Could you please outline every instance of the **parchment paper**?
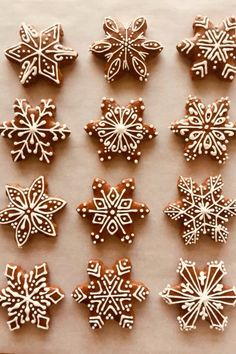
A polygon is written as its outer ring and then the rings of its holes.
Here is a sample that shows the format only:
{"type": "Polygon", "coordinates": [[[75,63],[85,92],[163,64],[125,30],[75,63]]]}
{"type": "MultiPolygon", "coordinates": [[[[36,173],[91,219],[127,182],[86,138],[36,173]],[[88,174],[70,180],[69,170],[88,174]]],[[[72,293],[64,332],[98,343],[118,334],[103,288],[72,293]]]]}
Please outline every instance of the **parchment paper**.
{"type": "Polygon", "coordinates": [[[157,294],[167,285],[177,281],[176,268],[180,257],[193,260],[203,267],[208,260],[224,259],[228,274],[225,280],[229,285],[236,285],[236,219],[229,223],[230,234],[227,245],[216,244],[207,237],[202,237],[196,246],[186,247],[181,239],[179,226],[164,215],[162,211],[168,202],[178,200],[176,184],[179,175],[192,176],[200,183],[209,175],[222,174],[225,184],[223,195],[236,198],[236,142],[231,142],[229,149],[230,159],[225,166],[220,166],[209,158],[201,158],[195,162],[187,163],[183,156],[183,141],[171,133],[168,127],[172,121],[183,117],[185,102],[189,94],[199,95],[206,104],[222,96],[229,96],[232,100],[230,115],[232,120],[236,121],[236,80],[232,83],[223,82],[212,76],[200,82],[192,82],[189,73],[190,64],[181,58],[175,48],[177,42],[192,35],[193,18],[198,14],[208,15],[217,23],[236,12],[235,1],[227,0],[208,1],[156,0],[102,0],[12,1],[0,0],[0,120],[13,119],[12,105],[15,98],[26,98],[34,105],[38,104],[41,98],[53,97],[57,106],[57,119],[71,127],[72,133],[67,141],[56,146],[55,158],[50,167],[32,158],[20,163],[12,163],[10,154],[11,146],[5,139],[0,139],[0,208],[7,206],[4,186],[8,183],[18,183],[23,186],[28,186],[34,178],[42,174],[47,178],[49,185],[49,194],[64,198],[69,204],[56,220],[58,225],[58,237],[53,239],[42,236],[35,237],[22,249],[17,249],[12,228],[0,226],[0,287],[6,286],[4,271],[7,262],[16,263],[29,270],[36,264],[47,261],[50,271],[50,282],[60,286],[66,293],[65,301],[51,308],[51,326],[48,333],[26,324],[21,330],[12,333],[8,330],[6,309],[0,309],[0,352],[20,354],[140,353],[144,354],[163,353],[191,354],[204,353],[234,353],[236,342],[236,310],[228,307],[225,312],[229,315],[229,324],[224,333],[219,333],[208,328],[208,323],[199,320],[197,331],[185,334],[179,330],[177,320],[178,309],[164,304],[157,294]],[[86,269],[88,260],[93,257],[99,258],[108,264],[123,256],[129,256],[133,264],[133,279],[143,281],[150,288],[151,293],[147,301],[135,307],[136,322],[132,331],[123,330],[116,322],[108,322],[102,331],[92,331],[88,324],[88,311],[85,306],[76,304],[70,297],[70,293],[77,284],[87,281],[86,269]],[[148,204],[151,210],[150,216],[136,224],[136,240],[132,246],[124,245],[114,238],[96,246],[91,243],[89,225],[74,211],[79,202],[88,200],[92,195],[91,185],[93,177],[103,177],[114,185],[124,177],[134,176],[137,186],[135,198],[148,204]],[[142,97],[146,106],[145,121],[157,125],[159,133],[158,138],[143,146],[143,156],[138,167],[122,159],[117,158],[105,164],[100,163],[97,154],[97,146],[84,132],[83,127],[89,120],[100,116],[100,105],[102,96],[113,97],[121,104],[125,104],[131,99],[142,97]],[[159,40],[165,47],[159,58],[149,62],[150,78],[147,84],[139,83],[128,75],[110,86],[103,77],[103,62],[93,57],[88,51],[89,46],[94,40],[103,39],[102,23],[105,16],[113,16],[128,24],[134,17],[145,14],[148,21],[147,38],[159,40]],[[3,50],[19,41],[18,31],[21,21],[33,24],[40,30],[60,21],[65,33],[64,43],[79,51],[78,62],[63,69],[64,79],[60,89],[42,80],[27,88],[23,88],[18,79],[19,66],[11,63],[5,58],[3,50]]]}

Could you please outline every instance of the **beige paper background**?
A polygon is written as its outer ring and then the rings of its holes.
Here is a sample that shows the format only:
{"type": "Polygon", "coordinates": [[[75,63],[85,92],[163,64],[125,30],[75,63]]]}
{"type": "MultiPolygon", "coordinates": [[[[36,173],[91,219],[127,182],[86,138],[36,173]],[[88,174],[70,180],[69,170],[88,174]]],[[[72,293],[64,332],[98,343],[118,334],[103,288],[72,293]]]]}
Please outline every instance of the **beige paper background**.
{"type": "Polygon", "coordinates": [[[192,22],[196,14],[209,15],[216,23],[236,12],[235,0],[164,1],[143,0],[102,0],[12,1],[0,0],[0,120],[7,120],[13,117],[12,104],[16,97],[29,99],[32,104],[37,104],[41,98],[55,98],[58,120],[68,124],[73,133],[66,142],[57,145],[55,159],[49,167],[31,158],[23,163],[12,163],[10,155],[11,145],[5,139],[0,139],[0,206],[4,207],[7,203],[4,188],[5,183],[18,183],[26,187],[38,175],[43,174],[49,182],[49,194],[60,196],[68,201],[68,205],[56,220],[58,224],[58,238],[52,239],[42,236],[35,237],[22,249],[17,249],[12,228],[0,226],[0,287],[5,286],[4,269],[7,262],[16,263],[27,269],[45,260],[49,265],[51,283],[59,285],[64,289],[66,296],[64,301],[51,309],[51,328],[47,333],[27,324],[19,331],[10,333],[6,324],[7,316],[5,309],[0,309],[0,352],[13,352],[18,354],[137,353],[147,354],[162,353],[196,354],[201,353],[234,353],[236,343],[236,309],[226,308],[230,324],[223,334],[209,330],[207,323],[200,321],[196,332],[184,333],[179,330],[176,318],[178,310],[163,303],[157,294],[168,283],[174,283],[178,277],[175,272],[179,257],[195,260],[202,266],[210,259],[224,259],[228,272],[226,282],[236,285],[236,219],[229,224],[230,234],[227,245],[219,245],[203,237],[196,246],[185,247],[179,235],[179,226],[163,215],[162,211],[166,204],[177,199],[176,181],[179,175],[194,177],[199,183],[209,175],[221,173],[225,182],[224,195],[236,198],[236,143],[232,142],[229,149],[230,159],[224,167],[207,158],[187,164],[183,157],[183,142],[172,134],[168,129],[170,122],[184,115],[185,100],[190,93],[200,96],[207,103],[223,95],[230,96],[232,103],[230,115],[232,120],[236,120],[236,81],[230,84],[213,77],[197,83],[192,83],[189,72],[189,63],[181,59],[175,48],[177,41],[192,35],[192,22]],[[121,256],[129,256],[133,264],[133,278],[144,282],[152,290],[147,302],[136,306],[136,324],[131,332],[122,329],[114,322],[107,323],[103,330],[95,332],[90,329],[88,323],[88,310],[72,301],[70,294],[75,285],[87,280],[86,268],[89,258],[97,257],[109,264],[121,256]],[[135,198],[150,205],[151,213],[144,221],[136,224],[136,240],[131,247],[121,244],[113,238],[102,245],[92,246],[89,234],[90,228],[76,213],[75,208],[78,203],[92,197],[91,184],[94,176],[103,177],[115,185],[123,177],[135,176],[137,186],[135,198]],[[103,37],[102,23],[105,16],[115,16],[125,23],[140,15],[146,15],[148,22],[147,37],[161,41],[165,48],[157,60],[150,62],[150,81],[145,85],[127,76],[112,85],[107,84],[103,76],[103,63],[93,57],[88,51],[88,44],[103,37]],[[139,165],[135,166],[119,158],[105,164],[100,163],[96,153],[97,147],[82,129],[85,123],[100,115],[100,101],[103,96],[113,97],[121,104],[125,104],[131,99],[143,97],[146,106],[145,120],[158,126],[159,136],[143,148],[143,157],[139,165]],[[63,69],[64,78],[62,87],[55,87],[41,80],[29,88],[23,88],[18,80],[19,66],[13,65],[4,57],[3,50],[19,41],[18,30],[22,21],[33,24],[42,29],[56,22],[62,23],[65,33],[65,43],[79,51],[79,58],[75,65],[71,65],[63,69]]]}

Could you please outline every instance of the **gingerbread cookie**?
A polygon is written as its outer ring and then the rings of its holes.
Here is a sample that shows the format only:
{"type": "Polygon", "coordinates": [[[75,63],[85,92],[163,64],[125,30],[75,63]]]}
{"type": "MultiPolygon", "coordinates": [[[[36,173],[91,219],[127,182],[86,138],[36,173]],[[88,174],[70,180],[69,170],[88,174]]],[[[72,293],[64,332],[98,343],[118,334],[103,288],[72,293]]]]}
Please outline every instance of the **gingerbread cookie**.
{"type": "Polygon", "coordinates": [[[135,189],[134,179],[130,178],[128,179],[124,179],[115,187],[110,186],[104,179],[96,178],[94,181],[92,186],[94,195],[93,199],[85,203],[82,203],[78,206],[77,211],[82,217],[88,219],[92,224],[92,229],[91,236],[93,244],[104,242],[106,238],[108,238],[114,235],[124,242],[131,244],[134,238],[134,220],[142,219],[149,213],[149,209],[146,204],[137,202],[133,200],[133,193],[135,189]]]}
{"type": "Polygon", "coordinates": [[[13,120],[0,123],[0,132],[1,136],[12,139],[14,143],[14,148],[11,152],[12,156],[14,162],[26,159],[30,155],[36,155],[40,161],[50,163],[53,155],[53,145],[60,139],[64,140],[69,136],[71,132],[64,123],[62,126],[59,122],[55,121],[55,106],[52,99],[42,99],[40,105],[35,107],[31,106],[26,99],[16,99],[13,106],[15,118],[13,120]]]}
{"type": "Polygon", "coordinates": [[[78,53],[72,49],[66,47],[61,44],[61,40],[63,36],[63,31],[60,24],[53,25],[40,32],[39,32],[31,25],[23,24],[21,25],[20,32],[21,42],[7,49],[5,52],[6,57],[10,60],[21,64],[21,71],[19,76],[21,84],[26,85],[36,81],[40,75],[58,84],[61,82],[62,75],[59,67],[66,64],[74,61],[77,57],[78,53]]]}
{"type": "Polygon", "coordinates": [[[211,105],[205,106],[198,97],[189,96],[189,97],[186,103],[186,115],[184,119],[172,123],[170,128],[174,133],[184,137],[186,143],[184,155],[187,161],[195,160],[198,155],[208,154],[218,161],[219,164],[224,163],[228,159],[227,146],[229,139],[235,135],[236,128],[236,124],[229,120],[228,112],[230,107],[230,102],[228,97],[223,97],[214,102],[211,105]]]}
{"type": "Polygon", "coordinates": [[[104,263],[99,260],[90,260],[88,264],[87,272],[90,278],[90,282],[81,286],[77,286],[73,292],[72,296],[76,302],[85,304],[88,308],[90,312],[89,319],[89,323],[92,329],[102,328],[107,320],[116,320],[122,328],[132,329],[134,322],[133,301],[137,300],[141,302],[145,300],[149,293],[148,287],[139,282],[135,282],[130,279],[132,266],[130,261],[125,258],[116,261],[114,265],[109,269],[104,263]]]}
{"type": "Polygon", "coordinates": [[[141,81],[147,81],[149,74],[146,63],[146,59],[159,54],[163,48],[161,44],[154,40],[147,40],[145,36],[145,32],[147,28],[147,23],[144,17],[137,18],[127,27],[118,21],[109,17],[105,18],[103,27],[106,35],[104,39],[100,41],[94,42],[90,48],[91,52],[102,59],[106,60],[105,73],[105,77],[109,83],[119,78],[123,73],[128,71],[141,81]]]}
{"type": "Polygon", "coordinates": [[[85,131],[91,136],[93,136],[99,140],[100,144],[98,153],[100,161],[111,160],[115,154],[122,154],[129,161],[136,163],[138,163],[141,155],[141,152],[139,146],[142,142],[153,139],[157,134],[156,128],[152,125],[145,124],[143,121],[143,114],[145,107],[142,99],[136,100],[137,101],[131,100],[127,106],[119,106],[113,98],[103,98],[101,106],[102,116],[99,120],[93,121],[93,120],[85,126],[85,131]]]}
{"type": "Polygon", "coordinates": [[[191,68],[192,78],[195,79],[201,79],[210,73],[215,73],[222,79],[231,81],[234,79],[236,71],[236,38],[235,34],[236,24],[236,20],[234,16],[228,17],[218,26],[214,26],[207,16],[202,16],[198,15],[195,19],[193,26],[194,32],[194,37],[181,41],[177,46],[177,50],[182,54],[191,60],[193,64],[191,68]]]}
{"type": "Polygon", "coordinates": [[[181,330],[189,331],[197,328],[196,327],[197,319],[207,320],[210,324],[210,328],[223,331],[228,322],[228,317],[223,314],[223,310],[226,305],[235,306],[236,302],[236,288],[227,286],[222,283],[223,277],[227,274],[223,261],[214,261],[208,262],[206,267],[202,270],[199,270],[196,266],[194,262],[181,259],[177,271],[181,278],[181,282],[173,286],[169,285],[159,294],[170,305],[179,305],[181,312],[177,318],[181,330]]]}
{"type": "Polygon", "coordinates": [[[7,279],[7,287],[2,289],[0,292],[0,305],[7,309],[9,318],[8,324],[10,331],[13,331],[21,328],[21,326],[28,322],[34,324],[41,329],[48,330],[50,320],[49,307],[54,304],[56,304],[64,298],[64,295],[60,288],[48,285],[48,268],[46,263],[43,263],[38,266],[35,266],[30,272],[26,272],[18,266],[7,264],[6,266],[5,275],[7,279]]]}
{"type": "Polygon", "coordinates": [[[169,204],[164,211],[172,220],[180,220],[183,226],[183,231],[182,236],[186,245],[196,244],[199,239],[200,235],[208,235],[216,242],[226,243],[229,232],[225,224],[228,222],[229,218],[236,215],[236,200],[225,198],[222,194],[223,182],[221,176],[208,177],[200,186],[190,177],[185,178],[181,176],[178,182],[178,188],[183,198],[179,201],[169,204]]]}
{"type": "Polygon", "coordinates": [[[22,247],[28,240],[31,235],[41,233],[47,236],[56,236],[56,232],[55,225],[52,220],[54,215],[66,205],[65,201],[59,198],[53,197],[49,197],[47,194],[47,185],[43,176],[41,176],[35,179],[29,188],[23,188],[19,186],[6,185],[6,193],[10,202],[6,208],[0,211],[0,224],[10,224],[14,230],[15,228],[15,237],[18,247],[22,247]]]}

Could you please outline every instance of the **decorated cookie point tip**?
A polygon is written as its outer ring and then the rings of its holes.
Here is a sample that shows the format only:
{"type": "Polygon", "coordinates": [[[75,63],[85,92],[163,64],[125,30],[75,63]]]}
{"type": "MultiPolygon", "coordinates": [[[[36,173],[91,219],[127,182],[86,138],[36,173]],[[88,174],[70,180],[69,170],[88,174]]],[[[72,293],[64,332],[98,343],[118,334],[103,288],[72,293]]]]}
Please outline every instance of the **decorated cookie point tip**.
{"type": "Polygon", "coordinates": [[[23,188],[19,186],[7,185],[5,187],[7,196],[10,202],[6,208],[0,211],[0,224],[9,224],[15,231],[15,237],[18,247],[24,246],[30,237],[35,234],[41,233],[47,236],[56,236],[56,226],[53,222],[53,216],[66,205],[65,201],[59,198],[53,197],[49,197],[47,194],[47,185],[43,176],[40,176],[34,180],[29,188],[23,188]]]}
{"type": "Polygon", "coordinates": [[[227,198],[222,195],[223,181],[220,175],[214,177],[210,176],[203,183],[199,185],[190,177],[180,177],[178,183],[178,188],[183,198],[175,203],[171,203],[163,210],[171,219],[182,222],[183,230],[182,237],[186,245],[196,244],[200,236],[209,235],[215,242],[226,243],[229,232],[225,224],[229,221],[229,218],[236,215],[236,200],[227,198]]]}
{"type": "Polygon", "coordinates": [[[224,330],[228,322],[228,317],[224,315],[223,311],[225,306],[235,306],[236,302],[236,288],[227,286],[223,284],[223,277],[227,274],[225,268],[223,261],[214,261],[208,262],[205,268],[201,270],[197,269],[195,262],[181,259],[177,271],[182,281],[176,285],[172,286],[169,283],[166,288],[159,294],[168,305],[178,305],[181,311],[181,315],[177,317],[179,324],[181,330],[188,331],[196,329],[198,319],[209,321],[209,327],[220,331],[224,330]]]}
{"type": "Polygon", "coordinates": [[[146,59],[159,54],[163,48],[159,42],[152,40],[146,40],[145,33],[147,26],[145,17],[136,18],[128,27],[126,27],[118,21],[106,16],[103,27],[106,35],[104,39],[93,43],[90,48],[91,52],[106,61],[105,72],[105,77],[108,82],[112,82],[119,78],[126,71],[131,72],[135,77],[141,81],[146,81],[149,75],[146,63],[146,59]]]}
{"type": "Polygon", "coordinates": [[[228,158],[227,147],[230,138],[231,138],[235,135],[236,127],[236,123],[231,122],[228,113],[230,106],[230,101],[228,97],[222,97],[211,104],[205,106],[199,98],[193,96],[189,96],[185,106],[186,112],[184,119],[171,123],[171,130],[176,134],[184,138],[186,143],[184,155],[187,161],[194,160],[197,156],[204,155],[209,155],[216,160],[220,164],[225,163],[228,158]]]}
{"type": "Polygon", "coordinates": [[[22,23],[20,31],[21,42],[5,50],[5,54],[8,59],[14,62],[21,64],[21,71],[19,77],[20,81],[23,85],[27,85],[37,80],[39,76],[46,78],[57,84],[60,84],[62,75],[60,70],[60,66],[74,61],[77,57],[78,53],[72,49],[64,46],[60,43],[63,36],[63,31],[61,25],[57,23],[57,24],[51,26],[40,32],[37,31],[33,26],[22,23]]]}
{"type": "Polygon", "coordinates": [[[36,266],[29,272],[24,271],[23,269],[16,265],[6,264],[5,275],[7,279],[7,287],[0,290],[0,305],[7,309],[9,319],[7,323],[10,331],[13,331],[21,328],[26,323],[31,323],[37,326],[37,328],[48,330],[50,319],[49,308],[51,305],[59,303],[64,297],[64,295],[60,288],[56,287],[52,287],[48,285],[48,268],[46,263],[39,264],[41,265],[36,266]]]}
{"type": "Polygon", "coordinates": [[[145,301],[149,293],[148,289],[144,284],[131,280],[131,263],[127,257],[116,261],[114,265],[110,268],[99,260],[90,260],[88,264],[87,271],[90,279],[89,283],[82,286],[77,286],[71,295],[77,303],[84,303],[88,308],[90,312],[89,319],[89,323],[92,329],[101,329],[108,320],[116,320],[122,328],[132,329],[134,322],[133,304],[136,300],[140,302],[145,301]]]}
{"type": "Polygon", "coordinates": [[[202,79],[210,73],[216,73],[221,79],[231,81],[234,79],[236,71],[236,56],[235,52],[236,40],[235,33],[236,25],[234,17],[227,17],[219,26],[214,26],[207,16],[198,15],[195,19],[193,26],[195,36],[189,39],[185,39],[177,45],[177,50],[182,54],[189,58],[193,64],[191,70],[193,80],[194,79],[202,79]]]}
{"type": "Polygon", "coordinates": [[[16,99],[13,105],[14,113],[14,119],[10,121],[5,121],[0,124],[0,132],[2,136],[12,140],[15,148],[11,152],[12,158],[14,162],[26,159],[29,155],[32,155],[38,157],[39,161],[43,161],[49,163],[51,162],[53,155],[53,146],[59,139],[64,140],[69,136],[71,132],[65,124],[61,124],[55,120],[55,115],[56,107],[52,100],[53,99],[42,99],[40,105],[35,107],[31,106],[26,99],[16,99]]]}
{"type": "Polygon", "coordinates": [[[111,160],[115,154],[121,154],[129,161],[136,163],[140,160],[141,153],[138,146],[144,141],[148,141],[157,136],[156,132],[156,128],[152,125],[145,124],[143,121],[143,112],[144,108],[143,101],[139,100],[133,100],[126,106],[119,106],[113,98],[104,98],[101,105],[102,115],[100,119],[95,121],[91,121],[87,124],[85,129],[89,136],[93,136],[100,142],[98,153],[100,161],[104,161],[111,160]]]}
{"type": "Polygon", "coordinates": [[[93,229],[91,233],[91,239],[94,244],[102,242],[114,235],[119,238],[121,242],[132,243],[135,235],[133,230],[134,228],[134,221],[138,219],[142,219],[149,213],[149,209],[145,203],[140,203],[133,200],[133,193],[135,189],[135,183],[133,178],[124,179],[115,187],[110,186],[104,179],[95,178],[92,186],[94,195],[93,199],[85,203],[82,203],[78,206],[77,211],[83,219],[87,219],[91,222],[93,229]]]}

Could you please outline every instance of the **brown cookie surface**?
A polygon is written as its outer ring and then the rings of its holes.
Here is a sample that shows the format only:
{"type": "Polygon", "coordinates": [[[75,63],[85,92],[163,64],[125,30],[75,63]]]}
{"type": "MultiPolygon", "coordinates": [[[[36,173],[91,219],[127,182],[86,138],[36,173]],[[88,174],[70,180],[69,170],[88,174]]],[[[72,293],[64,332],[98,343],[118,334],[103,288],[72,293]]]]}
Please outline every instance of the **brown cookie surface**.
{"type": "Polygon", "coordinates": [[[154,40],[147,40],[145,36],[145,32],[147,28],[147,23],[145,17],[137,17],[127,28],[119,21],[109,17],[105,18],[103,27],[106,35],[104,39],[93,43],[90,48],[91,52],[97,56],[106,60],[105,73],[105,77],[109,83],[117,79],[126,71],[130,72],[141,81],[147,81],[149,74],[146,62],[146,58],[157,55],[161,52],[163,48],[161,44],[154,40]]]}
{"type": "Polygon", "coordinates": [[[229,232],[227,227],[224,225],[228,222],[229,218],[236,215],[236,200],[227,198],[222,195],[223,181],[220,175],[214,177],[210,176],[203,183],[199,185],[190,177],[180,177],[178,183],[179,192],[181,193],[182,199],[174,203],[170,203],[163,211],[172,219],[181,222],[183,231],[182,236],[186,245],[196,244],[201,235],[208,235],[216,242],[226,243],[229,232]]]}
{"type": "Polygon", "coordinates": [[[92,121],[86,125],[84,129],[89,135],[99,140],[100,143],[98,153],[101,162],[102,161],[111,160],[115,154],[121,154],[129,161],[136,163],[138,163],[141,156],[140,144],[144,142],[152,139],[158,134],[155,127],[152,125],[145,124],[143,121],[143,114],[145,107],[142,98],[136,101],[132,100],[130,102],[127,106],[119,106],[113,98],[103,98],[101,106],[102,116],[99,120],[92,121]]]}
{"type": "Polygon", "coordinates": [[[19,329],[26,323],[30,323],[34,324],[41,329],[48,330],[50,320],[49,307],[54,304],[56,304],[64,298],[64,295],[60,288],[48,285],[48,268],[46,263],[41,264],[36,266],[29,272],[24,271],[22,268],[16,265],[7,264],[6,266],[5,275],[7,279],[7,287],[0,290],[0,304],[2,307],[7,309],[9,319],[7,323],[11,332],[12,331],[19,329]]]}
{"type": "Polygon", "coordinates": [[[102,328],[107,320],[116,320],[122,328],[132,329],[134,321],[133,303],[136,299],[141,302],[145,300],[149,293],[148,288],[140,282],[132,281],[131,278],[131,263],[128,259],[124,258],[116,261],[111,268],[107,267],[104,263],[99,260],[89,260],[87,271],[90,280],[88,284],[76,287],[72,294],[72,296],[76,302],[85,304],[88,308],[90,312],[89,319],[89,323],[92,329],[102,328]]]}
{"type": "Polygon", "coordinates": [[[228,158],[227,146],[230,139],[235,135],[236,129],[236,124],[229,120],[229,116],[230,102],[228,97],[223,97],[208,105],[204,105],[198,97],[189,96],[189,97],[186,103],[186,113],[185,118],[172,123],[170,129],[176,134],[184,138],[186,143],[184,153],[184,155],[187,161],[194,160],[199,156],[208,154],[220,164],[225,162],[228,158]]]}
{"type": "Polygon", "coordinates": [[[225,306],[235,306],[236,302],[236,288],[227,286],[223,284],[223,277],[227,274],[223,261],[214,261],[208,262],[205,268],[199,271],[194,262],[181,259],[177,271],[179,274],[181,279],[179,283],[173,286],[169,285],[159,294],[169,305],[176,305],[180,307],[180,314],[177,318],[181,330],[189,331],[196,329],[196,324],[198,319],[207,320],[210,324],[210,328],[223,331],[228,322],[228,317],[224,315],[223,311],[225,306]]]}
{"type": "Polygon", "coordinates": [[[57,84],[60,84],[62,76],[60,66],[61,66],[74,61],[77,57],[78,53],[72,49],[64,46],[61,43],[63,32],[61,25],[57,24],[51,26],[39,32],[31,25],[23,23],[21,26],[20,31],[21,42],[16,45],[12,46],[5,50],[5,54],[8,59],[21,65],[21,71],[19,76],[21,84],[26,85],[36,81],[41,76],[50,80],[57,84]]]}
{"type": "Polygon", "coordinates": [[[179,53],[190,59],[193,64],[191,68],[192,79],[201,79],[210,73],[214,73],[222,79],[231,81],[234,79],[236,71],[236,38],[235,34],[236,24],[236,20],[234,16],[228,17],[218,26],[214,26],[207,16],[198,15],[195,19],[193,26],[194,33],[194,37],[182,41],[176,46],[179,53]]]}
{"type": "Polygon", "coordinates": [[[18,247],[21,247],[28,241],[29,237],[35,234],[41,233],[47,236],[56,236],[56,226],[53,222],[53,216],[66,205],[65,201],[56,197],[49,197],[47,194],[47,185],[43,176],[40,176],[34,180],[29,188],[23,188],[17,185],[16,186],[10,185],[6,185],[6,193],[10,202],[6,208],[0,211],[0,224],[5,225],[10,225],[15,231],[15,237],[18,247]]]}
{"type": "Polygon", "coordinates": [[[77,211],[82,217],[88,219],[92,226],[91,238],[94,244],[102,242],[114,235],[119,238],[121,242],[132,243],[135,235],[134,230],[134,220],[142,219],[149,213],[149,209],[146,204],[137,202],[133,200],[133,193],[135,189],[135,184],[134,179],[131,178],[122,180],[117,186],[113,187],[107,183],[104,179],[96,178],[93,183],[92,187],[94,196],[92,200],[82,203],[78,206],[77,211]]]}
{"type": "Polygon", "coordinates": [[[26,159],[30,155],[36,156],[41,161],[48,163],[50,163],[54,153],[53,146],[59,139],[64,140],[69,136],[71,132],[65,124],[62,125],[55,120],[55,113],[56,107],[52,100],[53,99],[42,99],[40,105],[33,107],[30,105],[26,99],[16,99],[13,106],[15,116],[13,120],[0,123],[0,135],[14,141],[14,147],[11,153],[14,162],[26,159]]]}

